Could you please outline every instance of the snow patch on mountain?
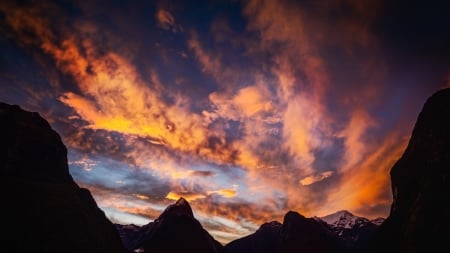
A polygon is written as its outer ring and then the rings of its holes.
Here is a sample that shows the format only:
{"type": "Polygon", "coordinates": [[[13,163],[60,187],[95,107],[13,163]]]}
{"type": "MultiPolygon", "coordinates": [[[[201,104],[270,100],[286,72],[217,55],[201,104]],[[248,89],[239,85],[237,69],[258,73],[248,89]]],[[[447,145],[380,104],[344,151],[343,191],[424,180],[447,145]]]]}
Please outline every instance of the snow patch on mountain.
{"type": "Polygon", "coordinates": [[[351,213],[350,212],[345,210],[342,210],[337,212],[323,217],[318,217],[322,220],[331,226],[336,227],[351,229],[352,228],[356,225],[359,225],[364,224],[370,222],[368,219],[361,217],[356,216],[351,213]]]}

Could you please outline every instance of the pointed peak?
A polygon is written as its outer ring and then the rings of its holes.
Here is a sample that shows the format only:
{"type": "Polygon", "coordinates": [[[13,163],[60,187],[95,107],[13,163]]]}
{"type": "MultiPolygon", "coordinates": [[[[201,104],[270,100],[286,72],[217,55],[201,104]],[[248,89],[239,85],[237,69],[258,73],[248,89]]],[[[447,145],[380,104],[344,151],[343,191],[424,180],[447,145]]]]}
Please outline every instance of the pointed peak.
{"type": "Polygon", "coordinates": [[[358,217],[356,216],[347,210],[340,210],[325,216],[319,218],[323,220],[328,220],[333,219],[331,220],[341,219],[345,217],[350,217],[348,218],[354,217],[358,217]]]}
{"type": "Polygon", "coordinates": [[[285,215],[283,221],[283,225],[290,224],[296,224],[305,220],[306,220],[306,217],[295,211],[288,211],[285,215]]]}
{"type": "Polygon", "coordinates": [[[188,202],[182,197],[180,197],[175,203],[168,206],[160,216],[158,219],[159,219],[170,216],[188,216],[193,218],[193,212],[188,202]]]}
{"type": "Polygon", "coordinates": [[[181,197],[176,201],[175,205],[178,206],[187,206],[185,205],[189,206],[189,204],[186,199],[185,199],[182,197],[181,197]]]}
{"type": "Polygon", "coordinates": [[[360,224],[369,222],[369,220],[365,218],[357,216],[346,210],[341,210],[334,213],[318,218],[330,225],[340,227],[350,228],[354,226],[356,224],[360,224]]]}
{"type": "Polygon", "coordinates": [[[339,214],[341,216],[349,216],[354,217],[355,215],[347,210],[339,210],[341,211],[337,211],[336,214],[339,214]]]}

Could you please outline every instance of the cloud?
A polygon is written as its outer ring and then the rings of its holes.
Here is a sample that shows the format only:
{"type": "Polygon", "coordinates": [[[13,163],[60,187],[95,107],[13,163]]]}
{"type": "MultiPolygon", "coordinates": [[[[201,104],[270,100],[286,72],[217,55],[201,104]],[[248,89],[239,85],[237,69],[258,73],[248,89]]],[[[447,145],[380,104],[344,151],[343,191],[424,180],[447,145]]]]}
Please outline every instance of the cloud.
{"type": "Polygon", "coordinates": [[[237,189],[218,189],[220,190],[215,190],[207,191],[204,193],[200,193],[184,191],[174,192],[172,191],[167,194],[166,198],[170,200],[177,200],[182,197],[186,199],[188,201],[193,202],[200,199],[204,199],[208,197],[210,195],[217,195],[226,198],[232,198],[236,197],[237,193],[237,189]]]}
{"type": "Polygon", "coordinates": [[[329,213],[329,210],[338,210],[340,206],[345,206],[354,213],[371,218],[376,218],[380,211],[380,206],[384,206],[384,209],[388,209],[392,202],[392,197],[390,189],[390,177],[389,171],[402,154],[407,144],[408,137],[400,135],[396,130],[383,138],[378,145],[371,146],[364,159],[353,165],[353,167],[345,169],[348,171],[342,171],[341,182],[328,196],[327,208],[316,211],[322,214],[329,213]]]}
{"type": "Polygon", "coordinates": [[[191,170],[190,175],[194,176],[205,177],[212,177],[216,175],[217,174],[211,171],[192,171],[191,170]]]}
{"type": "Polygon", "coordinates": [[[206,196],[202,194],[187,192],[169,192],[166,197],[167,199],[172,200],[177,200],[182,197],[188,201],[191,202],[197,201],[195,200],[206,198],[206,196]]]}
{"type": "Polygon", "coordinates": [[[263,87],[259,86],[248,86],[238,90],[236,94],[231,97],[227,94],[223,94],[218,92],[214,92],[209,95],[209,99],[213,104],[215,108],[215,112],[219,115],[215,116],[235,120],[241,120],[242,117],[248,117],[246,118],[254,117],[258,114],[270,112],[273,110],[272,102],[270,100],[270,92],[263,87]]]}
{"type": "Polygon", "coordinates": [[[175,19],[172,14],[168,11],[163,9],[158,9],[155,15],[155,17],[157,22],[157,26],[165,30],[170,30],[173,32],[178,32],[183,30],[181,26],[181,25],[175,23],[175,19]]]}
{"type": "Polygon", "coordinates": [[[332,171],[326,171],[321,173],[309,176],[306,177],[300,180],[300,184],[304,186],[307,186],[321,181],[333,175],[334,172],[332,171]]]}
{"type": "Polygon", "coordinates": [[[215,194],[219,195],[226,198],[232,198],[236,197],[237,193],[238,192],[234,189],[222,189],[218,190],[208,191],[207,192],[208,195],[215,194]]]}
{"type": "Polygon", "coordinates": [[[134,196],[139,199],[143,200],[147,200],[150,198],[148,196],[140,194],[131,194],[134,196]]]}
{"type": "Polygon", "coordinates": [[[97,162],[85,157],[79,160],[73,161],[69,161],[69,165],[78,165],[82,167],[84,171],[91,171],[93,166],[97,165],[97,162]]]}

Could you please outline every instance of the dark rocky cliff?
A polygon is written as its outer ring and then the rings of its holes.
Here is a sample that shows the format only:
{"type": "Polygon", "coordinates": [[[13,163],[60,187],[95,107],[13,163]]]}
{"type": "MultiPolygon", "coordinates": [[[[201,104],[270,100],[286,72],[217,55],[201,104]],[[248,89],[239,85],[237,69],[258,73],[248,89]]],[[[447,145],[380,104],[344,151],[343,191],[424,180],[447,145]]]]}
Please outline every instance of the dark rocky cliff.
{"type": "Polygon", "coordinates": [[[69,172],[67,162],[67,151],[60,137],[38,113],[24,111],[19,107],[0,103],[0,174],[2,181],[0,191],[2,202],[2,226],[4,230],[0,250],[2,252],[99,252],[112,253],[124,251],[118,234],[113,225],[99,208],[88,190],[80,187],[74,182],[69,172]]]}
{"type": "Polygon", "coordinates": [[[419,115],[410,140],[404,153],[391,170],[391,176],[393,196],[393,201],[389,217],[381,226],[369,247],[367,252],[450,252],[450,137],[450,89],[445,89],[437,92],[428,99],[419,115]]]}

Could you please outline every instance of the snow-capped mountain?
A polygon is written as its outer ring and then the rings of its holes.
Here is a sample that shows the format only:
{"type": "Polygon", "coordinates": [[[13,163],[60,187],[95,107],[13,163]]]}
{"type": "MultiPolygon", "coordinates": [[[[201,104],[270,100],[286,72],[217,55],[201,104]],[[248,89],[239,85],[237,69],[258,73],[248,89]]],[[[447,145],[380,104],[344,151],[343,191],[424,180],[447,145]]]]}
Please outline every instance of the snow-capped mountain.
{"type": "Polygon", "coordinates": [[[370,220],[366,218],[356,216],[346,210],[342,210],[323,217],[315,217],[325,222],[331,226],[333,227],[340,228],[350,229],[356,226],[362,226],[368,223],[372,223],[376,225],[380,225],[384,220],[383,218],[379,218],[372,220],[370,220]]]}
{"type": "Polygon", "coordinates": [[[385,218],[379,217],[371,220],[370,219],[371,223],[372,223],[379,226],[385,221],[385,218]]]}
{"type": "Polygon", "coordinates": [[[321,221],[327,224],[330,231],[343,241],[346,246],[353,249],[353,252],[359,252],[362,248],[372,236],[379,226],[385,220],[382,218],[377,218],[373,220],[370,220],[366,218],[353,215],[353,214],[346,210],[342,210],[335,213],[322,217],[314,217],[316,220],[321,221]]]}

